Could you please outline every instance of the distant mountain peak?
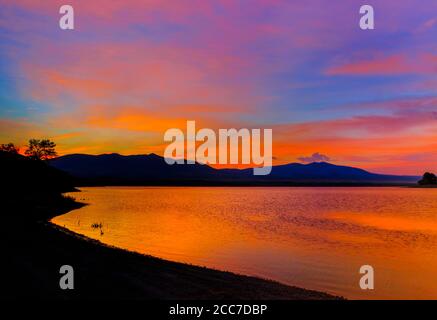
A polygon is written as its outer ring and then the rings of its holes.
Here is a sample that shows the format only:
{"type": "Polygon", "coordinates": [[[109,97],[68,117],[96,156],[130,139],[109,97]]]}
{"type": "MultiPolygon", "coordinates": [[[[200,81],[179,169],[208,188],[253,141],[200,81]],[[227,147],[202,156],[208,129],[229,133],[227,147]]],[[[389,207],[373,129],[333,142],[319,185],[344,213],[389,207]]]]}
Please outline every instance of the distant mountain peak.
{"type": "Polygon", "coordinates": [[[159,154],[154,153],[150,153],[146,155],[149,157],[154,158],[159,158],[164,160],[164,157],[157,155],[159,154]]]}

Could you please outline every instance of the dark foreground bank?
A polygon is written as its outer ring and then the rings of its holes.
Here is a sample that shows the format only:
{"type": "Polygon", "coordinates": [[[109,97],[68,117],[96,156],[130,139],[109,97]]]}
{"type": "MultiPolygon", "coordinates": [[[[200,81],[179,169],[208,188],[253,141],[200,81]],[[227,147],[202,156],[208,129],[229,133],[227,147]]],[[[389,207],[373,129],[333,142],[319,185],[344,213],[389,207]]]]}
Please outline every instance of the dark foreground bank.
{"type": "Polygon", "coordinates": [[[2,225],[0,240],[5,246],[2,255],[1,271],[2,283],[1,298],[6,299],[30,298],[37,299],[210,299],[335,299],[327,294],[284,285],[276,282],[167,261],[107,246],[54,225],[47,221],[52,218],[83,205],[61,193],[74,190],[73,184],[68,176],[44,163],[26,159],[18,155],[0,154],[0,166],[3,170],[1,201],[2,225]],[[74,290],[62,290],[59,285],[60,269],[62,265],[71,265],[74,270],[74,290]]]}
{"type": "MultiPolygon", "coordinates": [[[[322,293],[288,286],[275,282],[173,262],[163,260],[107,246],[44,221],[25,222],[14,220],[3,236],[7,235],[8,251],[6,276],[3,282],[5,298],[31,297],[45,299],[207,299],[331,299],[335,297],[322,293]],[[64,264],[74,267],[75,290],[60,290],[59,285],[59,268],[64,264]]],[[[57,214],[67,211],[66,207],[62,210],[58,210],[57,214]]]]}

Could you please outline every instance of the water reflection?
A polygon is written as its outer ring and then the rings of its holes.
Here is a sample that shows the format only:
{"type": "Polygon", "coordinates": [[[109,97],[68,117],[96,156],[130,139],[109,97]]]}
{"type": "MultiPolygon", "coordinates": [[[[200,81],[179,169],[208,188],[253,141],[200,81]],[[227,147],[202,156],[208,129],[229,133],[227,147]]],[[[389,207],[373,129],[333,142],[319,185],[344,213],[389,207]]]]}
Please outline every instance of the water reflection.
{"type": "Polygon", "coordinates": [[[351,298],[437,298],[437,250],[437,189],[379,188],[241,188],[213,187],[209,188],[147,187],[112,187],[108,188],[83,188],[81,194],[70,194],[75,197],[84,198],[90,205],[53,219],[55,223],[109,244],[172,260],[275,279],[290,284],[342,295],[351,298]],[[358,285],[360,265],[369,264],[376,268],[375,291],[361,291],[358,285]],[[102,224],[103,228],[90,228],[93,223],[102,224]]]}

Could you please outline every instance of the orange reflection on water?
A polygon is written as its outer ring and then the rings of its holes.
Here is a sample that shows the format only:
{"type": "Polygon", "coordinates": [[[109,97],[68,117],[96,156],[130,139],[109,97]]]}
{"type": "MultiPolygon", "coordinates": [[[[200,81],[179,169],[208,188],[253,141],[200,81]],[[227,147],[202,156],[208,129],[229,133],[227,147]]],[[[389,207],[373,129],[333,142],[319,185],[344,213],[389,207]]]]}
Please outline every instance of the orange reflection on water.
{"type": "Polygon", "coordinates": [[[353,298],[437,298],[437,255],[437,189],[381,188],[307,188],[157,187],[112,187],[108,188],[83,188],[81,193],[71,194],[91,204],[56,218],[53,222],[90,237],[98,239],[105,243],[167,259],[269,278],[312,289],[321,290],[353,298]],[[362,291],[359,287],[359,266],[370,263],[375,269],[376,275],[375,291],[362,291]],[[103,234],[89,226],[94,223],[103,223],[103,234]]]}
{"type": "Polygon", "coordinates": [[[437,232],[437,221],[433,217],[420,219],[413,216],[409,217],[399,216],[394,213],[393,216],[383,216],[371,213],[365,214],[338,213],[331,216],[333,219],[337,219],[351,223],[388,230],[412,231],[425,232],[430,232],[434,233],[437,232]]]}

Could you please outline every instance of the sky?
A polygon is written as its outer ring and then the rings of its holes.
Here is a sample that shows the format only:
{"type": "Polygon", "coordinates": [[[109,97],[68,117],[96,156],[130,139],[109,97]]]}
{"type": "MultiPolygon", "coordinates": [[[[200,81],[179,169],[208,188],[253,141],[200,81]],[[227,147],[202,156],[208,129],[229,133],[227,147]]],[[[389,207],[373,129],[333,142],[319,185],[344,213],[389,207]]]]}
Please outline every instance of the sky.
{"type": "Polygon", "coordinates": [[[179,1],[135,0],[126,1],[106,0],[69,0],[75,12],[75,30],[61,30],[59,9],[66,1],[0,0],[0,143],[12,142],[23,147],[29,138],[49,138],[56,142],[58,154],[81,153],[162,154],[168,143],[163,141],[164,132],[171,128],[185,129],[187,120],[195,120],[198,128],[272,128],[274,164],[294,162],[329,161],[336,164],[354,166],[380,173],[421,175],[424,171],[437,171],[437,0],[324,1],[320,0],[293,1],[277,0],[183,0],[179,1]],[[359,29],[359,7],[370,3],[375,9],[375,30],[359,29]]]}

